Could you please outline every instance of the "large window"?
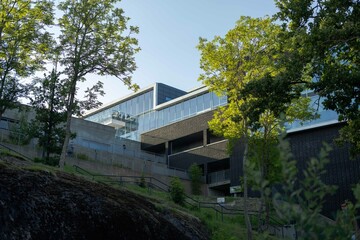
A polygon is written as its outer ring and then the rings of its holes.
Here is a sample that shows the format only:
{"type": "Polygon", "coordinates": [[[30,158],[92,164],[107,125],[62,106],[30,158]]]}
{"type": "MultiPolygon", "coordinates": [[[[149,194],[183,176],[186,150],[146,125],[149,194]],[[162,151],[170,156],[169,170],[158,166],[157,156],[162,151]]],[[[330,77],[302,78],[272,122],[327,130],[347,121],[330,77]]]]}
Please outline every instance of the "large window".
{"type": "Polygon", "coordinates": [[[100,123],[111,117],[114,111],[119,111],[119,113],[127,119],[135,119],[135,123],[128,124],[122,129],[118,129],[116,136],[124,138],[129,138],[134,140],[138,140],[141,133],[170,124],[174,122],[180,121],[183,119],[194,116],[200,112],[213,109],[221,105],[226,104],[228,98],[224,97],[219,97],[212,93],[206,93],[178,103],[158,111],[153,110],[153,91],[150,91],[130,99],[110,108],[86,118],[88,120],[100,123]]]}

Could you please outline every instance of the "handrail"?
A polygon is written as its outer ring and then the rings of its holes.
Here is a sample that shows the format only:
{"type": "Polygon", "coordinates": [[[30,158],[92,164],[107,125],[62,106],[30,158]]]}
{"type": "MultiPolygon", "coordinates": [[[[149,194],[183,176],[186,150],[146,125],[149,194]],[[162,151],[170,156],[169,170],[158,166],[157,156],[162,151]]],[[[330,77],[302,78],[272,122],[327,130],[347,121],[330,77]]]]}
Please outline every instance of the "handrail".
{"type": "MultiPolygon", "coordinates": [[[[124,176],[120,175],[102,174],[93,174],[86,170],[76,165],[73,165],[78,173],[81,171],[89,175],[94,179],[97,177],[104,177],[115,178],[118,180],[113,182],[126,182],[139,183],[139,179],[147,179],[148,186],[151,185],[156,187],[161,190],[165,192],[170,192],[170,186],[158,179],[153,177],[141,176],[124,176]],[[153,182],[161,183],[159,184],[164,186],[162,187],[157,185],[153,182]],[[132,181],[127,181],[126,178],[135,179],[132,181]]],[[[206,202],[197,200],[186,194],[184,194],[186,203],[194,207],[203,208],[209,208],[213,209],[217,213],[221,213],[223,221],[223,214],[244,214],[244,210],[231,208],[227,207],[220,203],[214,202],[206,202]]],[[[256,211],[249,211],[249,215],[255,215],[259,213],[256,211]]],[[[276,229],[280,229],[279,226],[274,226],[276,225],[268,224],[276,229]]],[[[271,218],[272,220],[277,222],[280,225],[275,219],[271,218]]]]}
{"type": "Polygon", "coordinates": [[[15,153],[25,159],[25,160],[32,161],[32,159],[26,156],[11,148],[7,146],[0,143],[0,146],[6,149],[15,153]]]}

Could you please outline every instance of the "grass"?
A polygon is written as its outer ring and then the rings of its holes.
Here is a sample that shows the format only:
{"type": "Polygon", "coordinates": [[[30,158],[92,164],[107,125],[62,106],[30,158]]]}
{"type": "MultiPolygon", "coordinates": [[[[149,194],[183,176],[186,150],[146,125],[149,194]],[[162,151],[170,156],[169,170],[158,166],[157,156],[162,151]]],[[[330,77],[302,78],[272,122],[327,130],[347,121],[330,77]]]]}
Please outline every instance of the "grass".
{"type": "MultiPolygon", "coordinates": [[[[235,240],[246,239],[246,230],[243,215],[223,215],[223,217],[213,209],[199,208],[188,206],[180,206],[171,201],[169,193],[149,188],[148,187],[144,188],[135,183],[124,183],[120,184],[115,182],[110,178],[105,176],[95,177],[95,181],[105,183],[117,189],[125,189],[142,196],[146,198],[152,202],[160,212],[164,209],[171,209],[175,211],[180,211],[196,217],[202,221],[207,227],[211,233],[212,237],[211,240],[235,240]]],[[[278,239],[271,236],[261,235],[255,232],[254,233],[254,239],[278,239]]],[[[78,173],[73,166],[71,170],[74,174],[79,175],[78,173]]],[[[257,216],[253,216],[253,223],[256,224],[257,216]]],[[[196,196],[197,199],[207,199],[200,196],[196,196]]],[[[87,176],[83,174],[79,174],[85,177],[87,176]]],[[[91,174],[96,174],[98,173],[91,172],[91,174]]]]}
{"type": "Polygon", "coordinates": [[[25,158],[20,155],[14,152],[4,148],[0,148],[0,156],[8,156],[17,158],[22,160],[26,160],[25,158]]]}
{"type": "MultiPolygon", "coordinates": [[[[70,165],[65,165],[63,171],[67,173],[77,175],[91,181],[104,183],[117,189],[124,189],[140,195],[146,198],[153,203],[160,212],[164,210],[178,211],[186,214],[195,216],[203,222],[211,233],[211,240],[229,240],[246,239],[246,230],[244,222],[244,217],[241,215],[225,215],[222,217],[220,213],[216,213],[214,209],[197,208],[190,206],[180,206],[171,201],[169,193],[152,189],[147,187],[145,188],[141,187],[137,184],[127,183],[120,184],[112,178],[104,176],[99,176],[93,177],[85,172],[81,173],[77,172],[75,167],[70,165]]],[[[23,166],[22,168],[34,171],[44,171],[56,174],[59,168],[46,165],[39,163],[33,163],[27,166],[23,166]]],[[[270,236],[260,235],[254,232],[254,239],[278,239],[270,236]]],[[[8,155],[9,156],[20,157],[10,152],[0,149],[0,156],[8,155]]],[[[95,172],[87,171],[94,176],[98,174],[95,172]]],[[[196,196],[197,199],[203,199],[199,196],[196,196]]]]}

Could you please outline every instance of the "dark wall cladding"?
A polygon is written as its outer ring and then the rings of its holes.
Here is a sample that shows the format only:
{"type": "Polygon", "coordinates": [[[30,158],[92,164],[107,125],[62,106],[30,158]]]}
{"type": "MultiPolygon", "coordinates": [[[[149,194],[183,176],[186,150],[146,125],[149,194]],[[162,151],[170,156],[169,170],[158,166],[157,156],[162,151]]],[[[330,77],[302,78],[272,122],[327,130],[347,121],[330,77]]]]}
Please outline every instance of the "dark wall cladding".
{"type": "Polygon", "coordinates": [[[354,185],[359,182],[360,172],[360,157],[350,161],[349,148],[348,144],[341,147],[335,144],[334,141],[339,135],[339,131],[344,124],[335,124],[319,128],[288,134],[288,138],[290,142],[292,152],[297,161],[297,165],[299,172],[299,178],[303,179],[303,170],[307,167],[307,162],[313,157],[317,157],[322,147],[324,142],[328,143],[332,148],[329,154],[329,162],[326,166],[326,172],[322,177],[322,179],[326,184],[339,186],[336,192],[334,195],[326,197],[326,203],[324,206],[324,212],[330,215],[335,211],[339,209],[341,204],[346,200],[354,201],[354,197],[351,190],[354,185]]]}
{"type": "Polygon", "coordinates": [[[236,142],[233,148],[233,151],[230,157],[230,178],[231,186],[236,186],[240,185],[240,176],[243,176],[243,162],[244,146],[243,142],[240,140],[237,142],[236,142]]]}
{"type": "MultiPolygon", "coordinates": [[[[308,162],[312,157],[316,157],[319,155],[320,151],[323,146],[323,142],[327,142],[332,148],[332,150],[329,154],[329,162],[326,166],[326,174],[322,175],[322,180],[327,184],[338,186],[336,193],[334,195],[326,197],[326,202],[323,207],[324,214],[332,218],[334,212],[339,209],[341,204],[346,200],[355,200],[351,190],[354,185],[360,181],[360,157],[354,160],[350,160],[348,144],[342,147],[335,144],[334,141],[339,135],[339,130],[345,124],[334,124],[326,126],[297,132],[289,133],[286,138],[289,139],[291,150],[297,163],[299,178],[303,179],[303,171],[306,167],[308,162]]],[[[244,147],[237,142],[230,160],[231,187],[239,185],[239,176],[242,176],[243,170],[242,163],[244,147]]]]}

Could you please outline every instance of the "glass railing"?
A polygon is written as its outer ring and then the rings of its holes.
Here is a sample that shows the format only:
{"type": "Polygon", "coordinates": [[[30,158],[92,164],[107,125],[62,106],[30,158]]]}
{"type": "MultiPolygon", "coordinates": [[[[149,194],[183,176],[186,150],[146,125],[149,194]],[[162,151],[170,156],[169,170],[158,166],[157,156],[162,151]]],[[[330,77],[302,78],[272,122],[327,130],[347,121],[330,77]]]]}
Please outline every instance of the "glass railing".
{"type": "Polygon", "coordinates": [[[220,171],[210,173],[207,175],[208,179],[208,184],[218,183],[230,180],[230,170],[228,169],[220,171]]]}

